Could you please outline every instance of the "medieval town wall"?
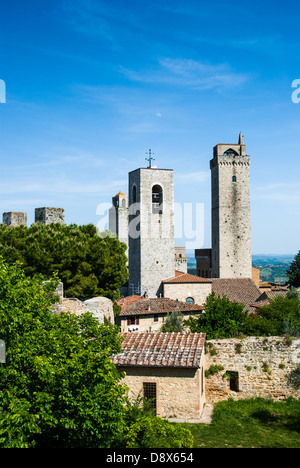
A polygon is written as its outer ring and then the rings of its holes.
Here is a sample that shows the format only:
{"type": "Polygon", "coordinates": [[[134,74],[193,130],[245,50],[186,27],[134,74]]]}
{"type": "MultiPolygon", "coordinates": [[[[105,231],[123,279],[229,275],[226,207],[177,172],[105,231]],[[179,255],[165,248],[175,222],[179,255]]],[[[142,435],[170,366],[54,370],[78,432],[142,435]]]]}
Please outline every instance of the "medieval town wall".
{"type": "Polygon", "coordinates": [[[288,381],[288,377],[300,362],[300,338],[290,339],[281,335],[281,337],[249,337],[242,339],[224,339],[210,340],[206,342],[205,369],[212,373],[206,377],[206,401],[213,404],[219,401],[231,398],[236,400],[255,397],[269,398],[275,400],[283,400],[290,397],[300,398],[300,390],[296,390],[288,381]]]}

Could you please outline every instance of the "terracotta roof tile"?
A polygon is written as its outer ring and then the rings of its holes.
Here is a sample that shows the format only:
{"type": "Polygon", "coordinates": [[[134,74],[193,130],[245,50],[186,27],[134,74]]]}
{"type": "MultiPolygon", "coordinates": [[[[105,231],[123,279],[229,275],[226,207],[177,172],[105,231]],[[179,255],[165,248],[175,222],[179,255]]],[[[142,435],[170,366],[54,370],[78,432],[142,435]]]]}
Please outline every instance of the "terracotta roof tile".
{"type": "Polygon", "coordinates": [[[162,281],[164,282],[162,283],[210,283],[213,281],[209,278],[204,278],[194,275],[186,273],[181,275],[175,274],[177,275],[173,277],[162,281]]]}
{"type": "Polygon", "coordinates": [[[137,295],[131,295],[133,296],[121,297],[116,301],[118,305],[122,307],[122,306],[126,306],[135,301],[145,299],[141,296],[137,295]]]}
{"type": "Polygon", "coordinates": [[[137,366],[164,367],[197,368],[200,366],[200,362],[203,351],[205,340],[205,334],[201,333],[167,333],[155,332],[151,333],[135,332],[130,333],[123,333],[124,339],[122,346],[122,352],[112,357],[113,363],[120,366],[137,366]]]}
{"type": "Polygon", "coordinates": [[[253,311],[252,306],[261,296],[261,292],[254,283],[251,279],[244,278],[228,279],[221,279],[212,279],[212,291],[214,291],[217,296],[221,296],[225,295],[231,301],[240,303],[245,305],[246,309],[247,309],[251,312],[253,311]]]}
{"type": "Polygon", "coordinates": [[[190,312],[194,311],[198,312],[204,310],[203,306],[199,305],[186,303],[172,299],[164,298],[151,298],[153,299],[145,298],[141,298],[141,299],[126,303],[126,300],[123,306],[120,302],[121,309],[120,316],[146,315],[153,314],[164,313],[166,314],[178,309],[182,312],[190,312]]]}

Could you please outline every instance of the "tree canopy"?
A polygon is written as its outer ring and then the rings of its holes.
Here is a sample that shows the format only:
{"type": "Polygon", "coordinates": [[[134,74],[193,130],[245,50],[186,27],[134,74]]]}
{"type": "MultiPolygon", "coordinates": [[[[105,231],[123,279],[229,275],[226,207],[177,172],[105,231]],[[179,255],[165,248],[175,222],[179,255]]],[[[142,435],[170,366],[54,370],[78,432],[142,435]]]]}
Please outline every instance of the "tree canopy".
{"type": "Polygon", "coordinates": [[[169,422],[147,413],[129,401],[127,391],[121,380],[123,376],[112,362],[111,356],[121,351],[122,338],[117,327],[113,325],[101,325],[89,312],[78,316],[67,313],[57,314],[52,313],[54,303],[57,299],[53,293],[59,281],[55,276],[46,282],[39,274],[29,279],[18,262],[8,266],[0,256],[0,338],[6,345],[6,364],[0,363],[0,448],[118,448],[193,447],[193,437],[187,429],[175,427],[169,422]]]}
{"type": "Polygon", "coordinates": [[[289,281],[290,285],[297,288],[300,287],[300,250],[297,255],[295,257],[286,273],[289,279],[289,281]]]}
{"type": "Polygon", "coordinates": [[[198,317],[197,318],[191,317],[186,321],[186,323],[192,332],[201,332],[206,333],[207,339],[225,338],[229,338],[241,332],[242,332],[247,316],[247,312],[244,311],[244,305],[236,302],[231,302],[226,296],[218,297],[213,291],[207,298],[204,307],[205,312],[198,317]]]}
{"type": "Polygon", "coordinates": [[[48,280],[55,272],[63,283],[66,297],[76,297],[81,300],[97,296],[105,296],[114,301],[119,297],[119,288],[127,281],[128,277],[126,250],[126,246],[117,239],[109,236],[101,236],[94,225],[90,224],[85,226],[52,224],[51,225],[33,224],[29,228],[25,226],[15,227],[0,225],[0,254],[7,262],[12,263],[18,261],[22,263],[26,275],[30,277],[37,273],[41,274],[48,280]]]}
{"type": "Polygon", "coordinates": [[[120,383],[121,376],[111,362],[111,355],[120,351],[121,338],[116,327],[112,325],[101,325],[88,313],[78,316],[66,313],[62,314],[52,314],[51,309],[54,299],[53,292],[57,284],[55,277],[46,283],[39,277],[27,278],[18,263],[8,266],[0,257],[0,336],[6,345],[6,364],[0,364],[0,448],[77,447],[108,447],[113,439],[123,431],[125,389],[120,383]]]}
{"type": "Polygon", "coordinates": [[[279,296],[269,302],[271,303],[258,309],[256,313],[248,317],[248,318],[245,324],[244,333],[248,335],[259,336],[279,336],[283,335],[300,336],[300,302],[299,295],[292,292],[286,296],[288,297],[279,296]]]}

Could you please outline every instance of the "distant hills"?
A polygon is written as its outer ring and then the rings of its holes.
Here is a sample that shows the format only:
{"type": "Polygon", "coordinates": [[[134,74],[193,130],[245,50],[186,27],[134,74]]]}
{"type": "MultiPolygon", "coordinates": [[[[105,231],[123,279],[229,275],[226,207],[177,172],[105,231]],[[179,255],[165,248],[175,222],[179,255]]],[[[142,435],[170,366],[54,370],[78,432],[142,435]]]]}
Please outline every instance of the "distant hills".
{"type": "MultiPolygon", "coordinates": [[[[284,284],[289,280],[286,275],[286,271],[289,267],[290,263],[294,260],[295,255],[273,255],[257,254],[252,256],[252,265],[260,270],[260,276],[261,280],[268,282],[284,284]]],[[[186,254],[188,261],[188,273],[196,275],[196,260],[194,256],[194,251],[187,251],[186,254]]]]}

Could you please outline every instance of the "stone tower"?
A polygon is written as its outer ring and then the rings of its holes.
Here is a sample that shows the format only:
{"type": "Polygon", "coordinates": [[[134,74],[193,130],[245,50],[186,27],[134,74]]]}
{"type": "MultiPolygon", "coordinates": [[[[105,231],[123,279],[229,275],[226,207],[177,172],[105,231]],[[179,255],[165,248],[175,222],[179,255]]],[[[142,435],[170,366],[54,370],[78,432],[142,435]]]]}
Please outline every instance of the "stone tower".
{"type": "Polygon", "coordinates": [[[17,227],[23,225],[27,226],[27,213],[21,212],[5,212],[7,213],[3,213],[3,224],[7,225],[8,226],[17,227]]]}
{"type": "Polygon", "coordinates": [[[242,134],[240,134],[238,144],[219,144],[214,147],[213,158],[210,162],[211,174],[212,204],[212,278],[252,278],[251,231],[250,204],[250,185],[249,174],[250,158],[247,154],[242,134]]]}
{"type": "Polygon", "coordinates": [[[112,198],[112,206],[109,210],[109,230],[118,236],[119,240],[124,243],[128,246],[128,197],[120,191],[116,196],[112,198]]]}
{"type": "Polygon", "coordinates": [[[174,260],[175,256],[174,233],[174,195],[173,170],[165,169],[159,169],[155,166],[151,168],[151,159],[150,166],[146,168],[140,168],[129,173],[129,270],[128,293],[144,295],[151,298],[162,296],[162,280],[175,276],[175,265],[174,260]]]}
{"type": "Polygon", "coordinates": [[[57,223],[63,225],[65,224],[64,217],[64,209],[62,208],[47,207],[44,207],[40,208],[36,208],[35,211],[35,223],[45,224],[46,225],[53,224],[57,223]]]}

